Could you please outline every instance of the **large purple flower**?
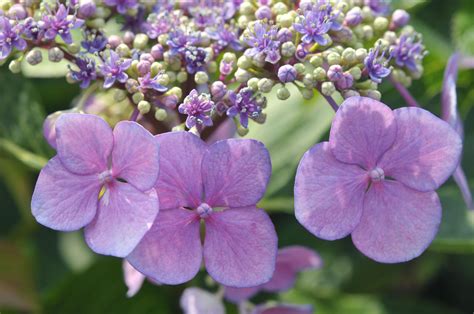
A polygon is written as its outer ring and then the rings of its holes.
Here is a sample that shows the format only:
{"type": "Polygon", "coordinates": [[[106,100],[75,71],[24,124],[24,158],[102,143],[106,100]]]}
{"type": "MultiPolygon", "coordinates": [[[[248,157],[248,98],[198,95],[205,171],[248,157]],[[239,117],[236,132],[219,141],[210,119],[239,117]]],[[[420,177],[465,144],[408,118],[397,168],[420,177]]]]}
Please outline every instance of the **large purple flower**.
{"type": "Polygon", "coordinates": [[[368,56],[367,56],[364,61],[365,68],[369,76],[373,81],[377,83],[381,83],[383,78],[387,77],[391,71],[387,66],[388,63],[391,57],[387,60],[385,58],[385,49],[380,56],[380,46],[378,46],[374,49],[370,49],[368,56]]]}
{"type": "Polygon", "coordinates": [[[64,114],[56,121],[56,135],[57,155],[50,160],[40,173],[32,198],[32,212],[38,222],[55,230],[70,231],[85,227],[86,242],[97,253],[122,257],[127,256],[150,228],[158,212],[158,202],[157,193],[153,188],[158,177],[158,146],[153,136],[137,123],[125,121],[118,123],[113,131],[105,121],[95,115],[79,114],[64,114]]]}
{"type": "Polygon", "coordinates": [[[57,35],[61,37],[66,44],[72,44],[72,38],[70,32],[70,30],[79,28],[84,24],[83,20],[79,19],[74,15],[69,15],[69,9],[62,4],[60,4],[58,9],[55,14],[51,13],[45,15],[42,19],[44,23],[44,28],[46,31],[44,37],[49,40],[54,40],[57,35]]]}
{"type": "Polygon", "coordinates": [[[419,256],[428,246],[436,235],[441,219],[441,206],[435,190],[452,174],[458,164],[462,146],[460,137],[448,124],[425,110],[415,107],[392,110],[381,102],[366,97],[353,97],[346,100],[340,107],[332,124],[329,141],[315,145],[303,157],[297,171],[295,187],[295,213],[298,221],[316,236],[329,240],[339,239],[351,234],[355,246],[367,256],[379,262],[392,263],[407,261],[419,256]]]}
{"type": "Polygon", "coordinates": [[[254,140],[234,139],[224,140],[208,145],[190,132],[173,132],[158,135],[157,140],[160,146],[160,172],[156,187],[161,209],[151,229],[127,259],[137,270],[156,281],[167,284],[180,284],[193,278],[199,270],[203,259],[208,272],[216,281],[229,286],[242,287],[254,286],[267,282],[273,274],[277,249],[277,238],[274,227],[268,215],[255,205],[263,196],[271,174],[270,156],[263,144],[254,140]],[[201,244],[200,229],[201,220],[205,223],[206,232],[203,244],[201,244]]]}
{"type": "Polygon", "coordinates": [[[322,264],[322,261],[319,255],[312,250],[301,246],[289,246],[279,250],[277,255],[275,271],[270,281],[262,285],[246,288],[241,288],[225,287],[225,298],[236,303],[247,300],[261,291],[274,292],[282,292],[291,289],[295,283],[297,274],[304,270],[321,268],[322,264]]]}
{"type": "Polygon", "coordinates": [[[13,48],[15,48],[20,51],[24,50],[27,45],[26,41],[21,37],[22,27],[18,24],[12,27],[10,23],[9,19],[3,16],[0,16],[0,60],[7,58],[11,52],[13,48]]]}
{"type": "Polygon", "coordinates": [[[245,38],[245,43],[251,47],[245,51],[245,55],[251,57],[255,57],[264,56],[266,61],[274,64],[280,60],[281,58],[279,51],[280,47],[280,42],[277,38],[278,28],[275,26],[271,26],[267,24],[260,21],[255,22],[253,27],[253,31],[248,34],[245,38]]]}
{"type": "Polygon", "coordinates": [[[262,105],[259,101],[255,96],[253,91],[249,88],[242,88],[238,93],[232,92],[229,93],[229,98],[231,105],[228,109],[226,113],[229,117],[239,116],[241,125],[246,128],[248,127],[248,121],[250,117],[254,119],[258,118],[262,111],[262,105]]]}
{"type": "Polygon", "coordinates": [[[104,77],[104,81],[103,88],[109,88],[117,81],[122,82],[120,83],[125,83],[129,76],[124,72],[131,66],[131,59],[121,59],[119,55],[114,51],[110,49],[110,57],[100,66],[100,70],[104,77]]]}
{"type": "Polygon", "coordinates": [[[184,100],[178,109],[180,113],[188,115],[186,122],[186,127],[190,129],[191,128],[197,125],[212,126],[212,120],[210,114],[214,107],[214,103],[210,100],[210,96],[205,94],[198,95],[200,94],[194,89],[190,93],[184,100]]]}

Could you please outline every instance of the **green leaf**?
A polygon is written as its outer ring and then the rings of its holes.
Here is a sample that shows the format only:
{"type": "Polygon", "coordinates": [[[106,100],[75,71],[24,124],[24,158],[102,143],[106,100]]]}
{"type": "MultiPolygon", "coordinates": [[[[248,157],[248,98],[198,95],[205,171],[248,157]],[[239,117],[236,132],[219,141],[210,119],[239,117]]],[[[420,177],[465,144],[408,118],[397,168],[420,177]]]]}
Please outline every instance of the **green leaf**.
{"type": "Polygon", "coordinates": [[[10,156],[17,160],[26,166],[32,169],[36,170],[40,170],[44,167],[47,162],[47,159],[41,156],[32,153],[5,139],[0,138],[0,154],[3,155],[10,156]]]}
{"type": "Polygon", "coordinates": [[[439,232],[436,238],[430,247],[431,250],[443,252],[456,253],[474,253],[474,210],[467,209],[465,204],[460,194],[458,187],[454,185],[450,185],[442,188],[438,191],[443,207],[443,217],[439,232]]]}
{"type": "Polygon", "coordinates": [[[248,137],[262,141],[270,151],[272,162],[272,177],[267,190],[267,196],[270,197],[292,180],[298,163],[305,151],[318,142],[326,134],[331,123],[334,112],[322,97],[316,97],[310,101],[305,101],[295,87],[289,89],[292,95],[287,101],[278,100],[274,92],[268,98],[267,119],[266,123],[261,125],[253,124],[251,125],[248,137]]]}
{"type": "Polygon", "coordinates": [[[474,55],[474,26],[472,22],[474,18],[474,12],[467,10],[460,10],[454,15],[453,19],[452,32],[452,36],[457,49],[466,54],[470,55],[474,55]]]}

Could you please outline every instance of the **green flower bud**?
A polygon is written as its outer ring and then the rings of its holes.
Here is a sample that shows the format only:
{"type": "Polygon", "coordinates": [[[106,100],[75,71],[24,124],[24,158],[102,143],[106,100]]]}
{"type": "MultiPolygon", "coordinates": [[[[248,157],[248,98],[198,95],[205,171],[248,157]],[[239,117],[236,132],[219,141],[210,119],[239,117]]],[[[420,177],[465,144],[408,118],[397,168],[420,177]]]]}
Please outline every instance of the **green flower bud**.
{"type": "Polygon", "coordinates": [[[165,110],[161,108],[160,108],[155,111],[155,115],[154,115],[156,120],[159,121],[164,121],[167,117],[168,116],[166,110],[165,110]]]}
{"type": "Polygon", "coordinates": [[[288,8],[286,4],[282,2],[276,2],[271,9],[273,14],[277,15],[281,15],[286,13],[288,12],[288,8]]]}
{"type": "Polygon", "coordinates": [[[141,101],[144,100],[144,94],[140,92],[137,92],[132,95],[132,99],[135,104],[137,104],[141,101]]]}
{"type": "Polygon", "coordinates": [[[264,112],[261,112],[257,117],[253,119],[256,123],[261,124],[265,123],[267,116],[268,115],[264,112]]]}
{"type": "Polygon", "coordinates": [[[367,50],[364,48],[360,48],[356,50],[356,54],[357,60],[358,62],[363,63],[365,59],[367,56],[367,50]]]}
{"type": "Polygon", "coordinates": [[[308,73],[308,74],[305,75],[303,79],[303,84],[308,88],[313,88],[314,82],[315,81],[313,77],[313,75],[308,73]]]}
{"type": "Polygon", "coordinates": [[[249,79],[247,83],[247,86],[253,90],[253,91],[257,91],[258,90],[258,86],[259,78],[254,77],[250,79],[249,79]]]}
{"type": "Polygon", "coordinates": [[[370,7],[366,6],[365,5],[362,9],[362,13],[363,21],[366,22],[371,22],[374,18],[374,16],[370,7]]]}
{"type": "Polygon", "coordinates": [[[42,62],[42,54],[40,50],[38,49],[34,49],[27,53],[26,57],[26,61],[31,65],[36,65],[42,62]]]}
{"type": "Polygon", "coordinates": [[[175,82],[177,78],[176,73],[171,71],[167,71],[165,74],[168,76],[169,80],[170,83],[175,82]]]}
{"type": "Polygon", "coordinates": [[[225,53],[224,54],[222,60],[227,63],[231,63],[236,61],[237,59],[236,55],[235,53],[227,52],[225,53]]]}
{"type": "Polygon", "coordinates": [[[197,85],[208,83],[209,77],[207,73],[202,71],[198,71],[195,75],[194,79],[197,85]]]}
{"type": "Polygon", "coordinates": [[[380,32],[387,30],[389,23],[388,19],[384,17],[378,16],[374,21],[373,26],[375,31],[380,32]]]}
{"type": "Polygon", "coordinates": [[[67,46],[69,47],[67,47],[68,51],[72,54],[76,54],[79,53],[80,49],[80,47],[77,43],[73,43],[67,46]]]}
{"type": "Polygon", "coordinates": [[[362,28],[363,32],[363,37],[365,40],[369,40],[373,38],[374,36],[374,32],[372,27],[368,25],[364,25],[362,28]]]}
{"type": "Polygon", "coordinates": [[[217,63],[218,62],[213,61],[208,63],[208,72],[211,73],[216,73],[218,68],[217,63]]]}
{"type": "Polygon", "coordinates": [[[126,44],[122,43],[123,44],[118,45],[116,49],[116,53],[121,57],[128,57],[130,54],[130,49],[126,44]]]}
{"type": "Polygon", "coordinates": [[[150,73],[152,77],[156,76],[159,72],[165,70],[163,64],[162,64],[158,62],[153,62],[151,66],[150,73]]]}
{"type": "Polygon", "coordinates": [[[285,100],[289,98],[291,94],[290,95],[290,91],[284,86],[280,88],[279,87],[276,93],[278,99],[283,100],[285,100]]]}
{"type": "Polygon", "coordinates": [[[237,131],[238,135],[242,137],[248,134],[249,130],[240,125],[239,121],[238,123],[237,126],[238,124],[237,131]]]}
{"type": "Polygon", "coordinates": [[[253,5],[249,2],[243,2],[240,6],[239,10],[240,14],[245,15],[253,15],[253,14],[255,11],[255,9],[253,5]]]}
{"type": "Polygon", "coordinates": [[[168,96],[170,95],[174,95],[180,99],[182,98],[182,89],[178,87],[173,87],[164,94],[168,96]]]}
{"type": "Polygon", "coordinates": [[[76,82],[73,77],[71,72],[68,72],[66,75],[66,82],[70,84],[72,84],[76,83],[76,82]]]}
{"type": "Polygon", "coordinates": [[[239,68],[235,73],[235,77],[238,82],[240,83],[244,83],[248,81],[252,76],[252,74],[247,71],[243,69],[239,68]]]}
{"type": "Polygon", "coordinates": [[[181,61],[177,58],[174,57],[169,59],[169,68],[173,71],[179,71],[181,68],[181,61]]]}
{"type": "Polygon", "coordinates": [[[138,34],[136,34],[136,35],[133,42],[133,46],[135,49],[139,49],[141,50],[145,49],[148,43],[149,38],[146,34],[140,33],[138,34]]]}
{"type": "Polygon", "coordinates": [[[320,67],[319,67],[315,69],[314,68],[313,75],[314,79],[319,82],[321,82],[325,80],[326,78],[326,72],[324,68],[320,67]]]}
{"type": "Polygon", "coordinates": [[[188,75],[186,71],[182,71],[178,73],[176,78],[179,83],[183,83],[187,81],[188,75]]]}
{"type": "Polygon", "coordinates": [[[284,28],[288,28],[291,27],[294,21],[294,19],[292,15],[287,13],[288,14],[277,15],[277,22],[280,26],[284,28]]]}
{"type": "Polygon", "coordinates": [[[273,87],[274,83],[271,79],[265,78],[258,80],[258,90],[263,93],[267,93],[271,91],[273,87]]]}
{"type": "Polygon", "coordinates": [[[377,90],[373,90],[369,89],[371,90],[361,90],[360,93],[361,95],[372,98],[372,99],[379,100],[381,99],[381,93],[377,90]]]}
{"type": "Polygon", "coordinates": [[[127,94],[124,90],[120,89],[115,89],[113,97],[114,97],[114,101],[119,102],[120,102],[126,99],[127,95],[127,94]]]}
{"type": "Polygon", "coordinates": [[[61,49],[57,47],[54,47],[48,50],[48,57],[49,61],[54,62],[59,62],[64,58],[64,54],[62,50],[61,49]]]}
{"type": "Polygon", "coordinates": [[[348,71],[352,76],[354,79],[355,80],[359,80],[361,77],[362,72],[360,68],[356,66],[357,67],[354,67],[348,70],[348,71]]]}
{"type": "Polygon", "coordinates": [[[250,21],[248,17],[244,15],[242,15],[238,18],[237,23],[238,27],[242,29],[243,29],[247,28],[250,21]]]}
{"type": "Polygon", "coordinates": [[[327,57],[327,61],[329,65],[341,64],[341,58],[339,54],[335,52],[331,52],[327,57]]]}
{"type": "Polygon", "coordinates": [[[184,129],[186,128],[184,123],[181,124],[176,126],[172,128],[172,132],[182,131],[186,130],[184,129]]]}
{"type": "Polygon", "coordinates": [[[323,82],[321,86],[321,93],[326,96],[331,96],[336,90],[334,84],[331,82],[323,82]]]}
{"type": "Polygon", "coordinates": [[[164,46],[167,42],[169,38],[169,35],[167,34],[162,34],[160,35],[159,35],[158,39],[158,43],[164,46]]]}
{"type": "Polygon", "coordinates": [[[321,67],[323,65],[323,61],[324,61],[322,57],[319,55],[313,55],[315,56],[311,57],[310,61],[311,65],[313,65],[315,67],[321,67]]]}
{"type": "Polygon", "coordinates": [[[299,74],[303,74],[306,70],[306,68],[304,64],[300,63],[296,63],[295,65],[294,63],[294,67],[295,69],[298,73],[299,74]]]}
{"type": "Polygon", "coordinates": [[[384,33],[383,39],[384,39],[390,44],[395,44],[397,40],[397,36],[395,32],[389,31],[388,31],[384,33]]]}
{"type": "Polygon", "coordinates": [[[301,93],[304,99],[309,100],[313,98],[314,94],[314,93],[313,89],[312,89],[305,88],[301,90],[301,93]]]}
{"type": "Polygon", "coordinates": [[[133,60],[131,63],[130,69],[133,73],[138,74],[137,65],[138,67],[139,60],[133,60]]]}
{"type": "Polygon", "coordinates": [[[350,65],[356,63],[357,61],[356,51],[352,48],[346,48],[342,53],[342,64],[345,65],[350,65]]]}
{"type": "Polygon", "coordinates": [[[286,42],[282,44],[281,48],[281,52],[282,56],[286,57],[290,57],[294,55],[296,51],[296,47],[294,43],[292,42],[286,42]]]}
{"type": "Polygon", "coordinates": [[[242,69],[247,69],[251,67],[252,65],[252,60],[248,57],[244,55],[240,57],[239,58],[237,61],[237,66],[242,69]]]}
{"type": "Polygon", "coordinates": [[[146,114],[150,111],[151,107],[150,103],[147,101],[143,100],[138,103],[137,108],[140,112],[142,115],[146,114]]]}
{"type": "Polygon", "coordinates": [[[158,75],[157,82],[161,85],[165,85],[163,86],[169,85],[170,81],[170,77],[169,77],[168,73],[165,73],[163,74],[159,76],[158,75]]]}
{"type": "Polygon", "coordinates": [[[18,60],[12,60],[9,64],[9,69],[12,73],[16,74],[21,72],[21,62],[18,60]]]}
{"type": "Polygon", "coordinates": [[[342,94],[344,98],[345,99],[355,96],[360,96],[360,95],[357,91],[353,90],[349,90],[351,89],[347,90],[344,90],[342,93],[342,94]]]}
{"type": "Polygon", "coordinates": [[[95,13],[94,15],[101,18],[105,18],[111,14],[111,11],[107,8],[99,6],[96,9],[95,13]]]}

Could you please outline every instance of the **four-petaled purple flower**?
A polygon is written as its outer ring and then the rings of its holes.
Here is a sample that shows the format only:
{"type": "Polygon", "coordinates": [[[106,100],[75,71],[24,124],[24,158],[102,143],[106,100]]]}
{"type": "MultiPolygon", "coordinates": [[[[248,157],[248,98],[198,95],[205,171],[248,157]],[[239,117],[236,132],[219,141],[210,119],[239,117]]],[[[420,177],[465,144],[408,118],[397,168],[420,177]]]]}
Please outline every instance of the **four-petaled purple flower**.
{"type": "Polygon", "coordinates": [[[391,55],[394,59],[397,65],[401,67],[406,66],[411,72],[417,72],[417,64],[425,55],[424,47],[421,42],[421,39],[417,40],[415,35],[408,35],[404,34],[398,39],[396,44],[392,46],[391,55]]]}
{"type": "Polygon", "coordinates": [[[322,261],[319,255],[312,250],[301,246],[289,246],[278,250],[276,261],[275,271],[270,281],[262,285],[246,288],[225,287],[225,296],[227,300],[235,303],[239,303],[249,299],[261,291],[272,292],[282,292],[291,289],[295,283],[297,274],[302,271],[312,269],[317,269],[322,267],[322,261]]]}
{"type": "Polygon", "coordinates": [[[160,92],[165,92],[168,88],[165,86],[161,85],[158,81],[158,80],[162,74],[158,73],[157,75],[152,78],[150,72],[149,72],[142,77],[139,77],[138,80],[140,84],[140,89],[144,92],[146,92],[146,90],[154,90],[160,92]]]}
{"type": "Polygon", "coordinates": [[[204,94],[199,95],[199,94],[194,88],[190,93],[184,100],[184,102],[180,105],[178,109],[180,113],[188,115],[186,122],[186,127],[190,129],[191,128],[197,125],[212,126],[212,120],[210,114],[214,107],[214,102],[210,100],[210,95],[204,94]]]}
{"type": "Polygon", "coordinates": [[[225,25],[221,25],[216,29],[209,32],[210,37],[215,41],[214,45],[214,49],[218,52],[228,47],[233,50],[238,51],[242,50],[243,47],[238,38],[238,32],[237,28],[225,25]]]}
{"type": "Polygon", "coordinates": [[[124,72],[131,66],[131,59],[121,59],[119,55],[114,51],[110,49],[110,57],[100,66],[100,70],[104,77],[104,81],[103,88],[110,88],[114,84],[116,80],[124,84],[128,78],[128,75],[124,72]]]}
{"type": "Polygon", "coordinates": [[[83,58],[80,57],[76,59],[76,65],[78,69],[77,71],[70,68],[72,78],[77,82],[81,82],[80,87],[83,88],[87,88],[90,84],[91,81],[96,79],[97,77],[96,69],[94,60],[85,57],[83,58]]]}
{"type": "Polygon", "coordinates": [[[26,41],[22,38],[21,39],[21,34],[23,30],[21,25],[18,24],[12,27],[10,23],[9,19],[3,16],[0,16],[0,60],[7,58],[12,51],[13,47],[20,51],[24,50],[27,45],[26,41]]]}
{"type": "Polygon", "coordinates": [[[229,98],[231,105],[226,112],[228,116],[233,117],[239,115],[241,125],[246,128],[248,127],[248,121],[249,117],[255,119],[259,117],[261,113],[262,109],[262,105],[260,101],[256,98],[253,91],[249,88],[243,88],[237,93],[233,92],[229,92],[229,98]]]}
{"type": "Polygon", "coordinates": [[[258,141],[243,139],[227,139],[209,145],[190,132],[172,132],[158,135],[157,140],[160,147],[160,171],[156,189],[161,209],[152,227],[132,253],[127,258],[131,265],[146,276],[163,284],[180,284],[192,279],[200,269],[204,256],[204,263],[208,272],[214,280],[225,285],[237,287],[247,287],[262,284],[270,280],[274,271],[277,248],[277,238],[274,227],[268,215],[255,205],[264,195],[271,173],[270,156],[264,145],[258,141]],[[205,237],[202,245],[200,234],[201,220],[205,223],[205,237]]]}
{"type": "Polygon", "coordinates": [[[257,57],[264,56],[266,61],[274,64],[280,60],[281,56],[279,52],[280,46],[280,41],[277,39],[278,27],[269,25],[260,21],[256,21],[253,26],[253,31],[248,33],[245,37],[245,42],[251,47],[245,51],[245,55],[249,57],[257,57]]]}
{"type": "Polygon", "coordinates": [[[137,8],[138,4],[137,0],[104,0],[104,3],[108,6],[112,7],[116,7],[117,12],[121,14],[126,14],[127,10],[137,8]]]}
{"type": "Polygon", "coordinates": [[[113,131],[105,121],[95,115],[81,114],[64,114],[56,122],[56,135],[57,155],[50,160],[40,173],[32,198],[32,212],[38,222],[55,230],[70,231],[85,227],[85,239],[92,250],[101,254],[125,257],[131,252],[150,228],[158,212],[159,205],[156,191],[153,188],[158,177],[158,146],[153,136],[136,122],[123,121],[118,123],[113,131]]]}
{"type": "Polygon", "coordinates": [[[74,15],[69,15],[69,8],[67,8],[62,4],[60,4],[55,14],[51,12],[43,17],[44,27],[46,30],[44,37],[49,40],[54,40],[57,35],[61,37],[66,44],[72,44],[72,38],[70,32],[72,29],[76,29],[80,27],[84,24],[84,20],[79,19],[74,15]]]}
{"type": "Polygon", "coordinates": [[[325,2],[319,3],[319,2],[313,6],[309,6],[307,10],[305,10],[304,15],[299,16],[296,23],[293,24],[294,29],[299,33],[303,35],[301,39],[303,43],[308,44],[316,43],[324,46],[329,42],[325,36],[332,27],[340,28],[340,23],[333,23],[336,16],[332,14],[332,8],[330,4],[325,2]]]}
{"type": "Polygon", "coordinates": [[[344,101],[337,112],[332,124],[329,141],[318,144],[306,152],[298,167],[295,186],[295,212],[297,220],[316,236],[329,240],[339,239],[351,234],[354,245],[367,256],[379,262],[392,263],[407,261],[419,256],[429,245],[436,235],[441,219],[441,205],[435,190],[452,174],[458,164],[463,143],[458,134],[445,122],[423,109],[411,107],[392,110],[381,102],[366,97],[351,97],[344,101]]]}
{"type": "Polygon", "coordinates": [[[84,35],[85,39],[81,42],[81,46],[88,52],[92,54],[99,52],[105,49],[106,46],[108,41],[107,37],[105,36],[99,31],[91,32],[93,31],[86,31],[84,35]]]}
{"type": "Polygon", "coordinates": [[[365,68],[369,76],[373,81],[377,83],[381,83],[383,78],[387,77],[391,71],[387,66],[391,58],[391,55],[386,61],[385,56],[385,49],[380,56],[380,46],[378,46],[374,49],[370,49],[369,53],[364,61],[365,68]]]}

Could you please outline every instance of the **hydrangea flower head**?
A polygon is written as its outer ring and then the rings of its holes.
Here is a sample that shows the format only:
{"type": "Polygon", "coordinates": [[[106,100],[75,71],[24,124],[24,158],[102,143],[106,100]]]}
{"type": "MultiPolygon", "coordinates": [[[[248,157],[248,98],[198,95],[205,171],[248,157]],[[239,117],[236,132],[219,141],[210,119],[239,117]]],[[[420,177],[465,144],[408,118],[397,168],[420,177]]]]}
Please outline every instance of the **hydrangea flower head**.
{"type": "Polygon", "coordinates": [[[110,50],[110,57],[105,61],[103,63],[100,67],[100,69],[105,78],[103,86],[105,88],[109,88],[117,81],[122,82],[120,83],[125,83],[129,76],[124,72],[131,66],[131,59],[127,59],[123,60],[119,56],[114,50],[110,50]]]}
{"type": "Polygon", "coordinates": [[[212,126],[212,120],[210,114],[214,107],[214,102],[210,100],[210,96],[207,94],[200,94],[194,88],[190,93],[184,100],[184,101],[178,108],[180,113],[188,115],[186,122],[186,127],[190,129],[191,128],[197,125],[212,126]]]}
{"type": "Polygon", "coordinates": [[[413,107],[392,110],[381,102],[366,97],[351,97],[344,101],[333,120],[329,141],[318,144],[305,153],[298,168],[295,186],[295,212],[297,220],[316,236],[329,240],[339,239],[351,234],[355,246],[367,256],[379,262],[392,263],[407,261],[419,256],[428,246],[436,235],[441,219],[441,206],[435,190],[452,174],[458,164],[462,146],[460,137],[448,124],[425,110],[413,107]]]}
{"type": "Polygon", "coordinates": [[[301,246],[291,246],[280,249],[278,252],[276,262],[275,271],[271,280],[264,284],[259,286],[246,288],[241,288],[225,287],[225,298],[236,303],[249,299],[260,291],[275,292],[282,292],[291,289],[295,283],[297,274],[304,270],[321,268],[322,264],[322,261],[319,255],[312,250],[301,246]]]}
{"type": "Polygon", "coordinates": [[[104,120],[94,115],[70,113],[61,115],[56,122],[56,137],[57,155],[50,160],[40,173],[32,198],[32,212],[38,222],[55,230],[70,231],[85,227],[86,242],[97,253],[122,257],[127,256],[135,247],[151,226],[158,212],[158,201],[157,194],[153,187],[158,176],[158,146],[153,136],[137,123],[127,121],[119,122],[113,131],[104,120]]]}
{"type": "Polygon", "coordinates": [[[73,29],[76,29],[80,27],[84,24],[84,20],[79,19],[74,15],[69,15],[69,9],[62,4],[60,4],[55,14],[54,15],[51,13],[43,17],[44,27],[46,31],[44,35],[47,40],[53,40],[58,34],[66,44],[72,44],[72,39],[70,31],[73,29]]]}
{"type": "Polygon", "coordinates": [[[157,139],[160,146],[160,172],[156,187],[161,209],[151,229],[136,248],[127,258],[131,265],[149,278],[165,284],[180,284],[193,278],[199,270],[203,259],[206,269],[213,279],[228,286],[247,287],[265,283],[271,278],[274,270],[277,250],[277,236],[269,216],[255,205],[263,196],[272,171],[269,154],[263,144],[254,140],[234,139],[224,140],[208,145],[190,132],[173,132],[158,135],[157,139]],[[201,220],[205,225],[205,238],[201,245],[200,228],[201,220]]]}
{"type": "Polygon", "coordinates": [[[13,48],[15,48],[20,51],[24,50],[27,45],[26,41],[20,37],[22,32],[22,27],[19,25],[11,26],[9,19],[3,16],[0,16],[0,60],[7,58],[11,52],[13,48]]]}

